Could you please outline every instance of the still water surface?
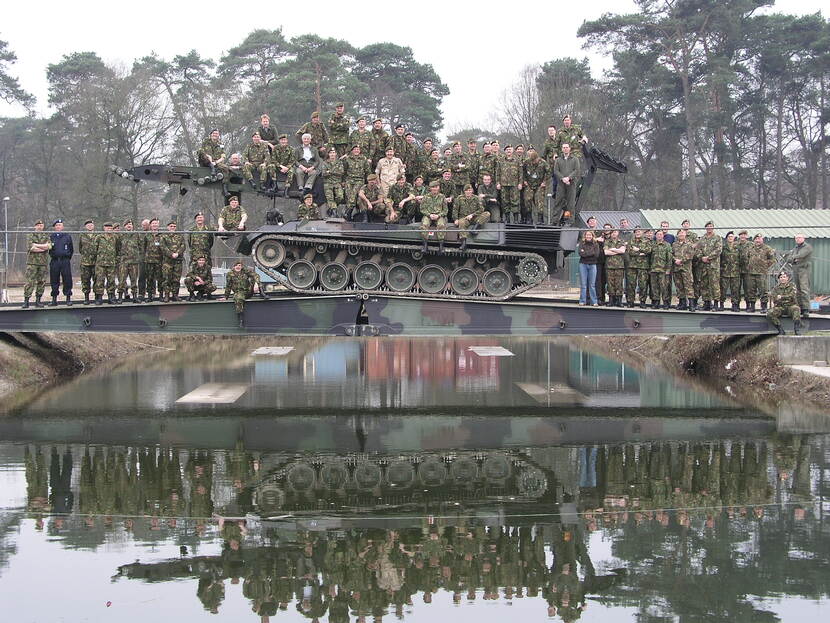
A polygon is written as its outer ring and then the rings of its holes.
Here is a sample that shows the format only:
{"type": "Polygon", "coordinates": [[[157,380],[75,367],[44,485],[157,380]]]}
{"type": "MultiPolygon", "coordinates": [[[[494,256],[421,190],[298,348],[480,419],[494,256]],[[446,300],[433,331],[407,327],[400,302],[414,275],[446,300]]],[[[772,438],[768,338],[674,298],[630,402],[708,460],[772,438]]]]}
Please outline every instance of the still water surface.
{"type": "Polygon", "coordinates": [[[52,389],[0,421],[0,596],[4,620],[25,621],[446,621],[502,621],[507,617],[544,621],[815,621],[826,618],[830,580],[828,416],[804,414],[769,416],[651,371],[643,373],[553,339],[215,340],[179,351],[140,356],[117,367],[52,389]]]}

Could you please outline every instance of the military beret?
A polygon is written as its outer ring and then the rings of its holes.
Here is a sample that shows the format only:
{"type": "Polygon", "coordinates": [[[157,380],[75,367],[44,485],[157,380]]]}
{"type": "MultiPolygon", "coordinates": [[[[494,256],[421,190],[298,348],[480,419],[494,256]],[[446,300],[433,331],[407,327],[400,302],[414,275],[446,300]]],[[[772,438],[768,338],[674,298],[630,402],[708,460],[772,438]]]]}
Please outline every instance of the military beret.
{"type": "MultiPolygon", "coordinates": [[[[504,147],[505,149],[512,148],[512,145],[508,144],[507,143],[504,147]]],[[[497,142],[496,144],[498,144],[497,142]]]]}
{"type": "Polygon", "coordinates": [[[303,195],[303,199],[310,198],[310,197],[313,198],[313,194],[310,192],[308,192],[303,195]]]}
{"type": "Polygon", "coordinates": [[[125,226],[128,224],[133,224],[133,221],[130,219],[126,219],[123,223],[124,227],[125,226]]]}
{"type": "Polygon", "coordinates": [[[258,131],[254,131],[251,136],[253,138],[255,136],[260,136],[260,132],[258,131]]]}
{"type": "Polygon", "coordinates": [[[318,111],[314,111],[311,115],[311,119],[318,118],[319,118],[320,115],[318,111]]]}
{"type": "Polygon", "coordinates": [[[345,106],[344,102],[337,102],[335,105],[335,107],[345,107],[345,106]]]}
{"type": "Polygon", "coordinates": [[[358,123],[360,121],[367,121],[367,118],[364,116],[362,116],[357,119],[358,123]]]}
{"type": "Polygon", "coordinates": [[[404,135],[405,137],[414,136],[412,133],[413,132],[406,132],[404,135]]]}
{"type": "Polygon", "coordinates": [[[112,223],[114,224],[112,225],[114,229],[120,229],[120,223],[118,223],[117,221],[112,223]]]}
{"type": "Polygon", "coordinates": [[[203,216],[203,213],[200,211],[194,215],[194,219],[200,216],[203,216]]]}
{"type": "Polygon", "coordinates": [[[38,225],[38,224],[42,225],[44,224],[42,220],[40,219],[39,219],[35,221],[34,225],[38,225]]]}
{"type": "Polygon", "coordinates": [[[471,184],[465,184],[463,190],[465,191],[469,189],[470,190],[474,189],[473,188],[471,184]]]}
{"type": "Polygon", "coordinates": [[[760,233],[756,233],[753,237],[753,239],[761,237],[762,239],[763,235],[763,234],[759,232],[760,233]]]}
{"type": "Polygon", "coordinates": [[[467,142],[469,143],[467,144],[477,144],[477,143],[476,139],[473,138],[469,138],[467,142]]]}
{"type": "Polygon", "coordinates": [[[215,128],[210,131],[210,134],[213,134],[215,131],[215,133],[219,133],[219,130],[216,128],[215,128]]]}
{"type": "Polygon", "coordinates": [[[236,196],[230,196],[228,199],[229,202],[234,200],[239,201],[239,198],[236,196]]]}
{"type": "Polygon", "coordinates": [[[178,223],[174,220],[170,220],[167,224],[167,226],[173,225],[176,226],[177,224],[178,223]]]}
{"type": "Polygon", "coordinates": [[[440,187],[440,183],[436,180],[434,180],[429,183],[429,187],[432,188],[436,187],[440,187]]]}
{"type": "Polygon", "coordinates": [[[367,176],[367,181],[373,181],[378,179],[377,175],[373,173],[367,176]]]}
{"type": "Polygon", "coordinates": [[[427,142],[431,143],[435,142],[430,138],[428,137],[423,140],[423,143],[427,143],[427,142]]]}
{"type": "Polygon", "coordinates": [[[395,127],[396,130],[400,128],[401,129],[405,128],[403,124],[397,124],[395,127]]]}
{"type": "Polygon", "coordinates": [[[727,231],[726,237],[728,237],[730,235],[734,235],[734,231],[729,231],[728,233],[727,231]]]}
{"type": "Polygon", "coordinates": [[[533,145],[529,145],[527,149],[528,152],[532,151],[536,151],[536,149],[533,145]]]}
{"type": "Polygon", "coordinates": [[[53,227],[59,223],[63,223],[63,220],[61,219],[56,219],[53,223],[52,225],[53,227]]]}
{"type": "Polygon", "coordinates": [[[405,181],[406,177],[405,174],[399,174],[396,179],[399,180],[397,181],[404,179],[405,181]]]}
{"type": "Polygon", "coordinates": [[[353,144],[350,149],[353,150],[356,148],[360,148],[360,145],[358,144],[353,144]]]}
{"type": "Polygon", "coordinates": [[[205,260],[207,259],[205,255],[200,255],[196,258],[197,260],[201,259],[205,260]]]}
{"type": "Polygon", "coordinates": [[[568,114],[565,114],[562,119],[564,121],[565,119],[569,119],[572,117],[568,114]]]}
{"type": "Polygon", "coordinates": [[[233,266],[241,265],[244,263],[240,260],[236,260],[238,261],[234,262],[233,266]]]}
{"type": "Polygon", "coordinates": [[[738,235],[748,235],[748,231],[746,230],[740,230],[742,231],[738,232],[738,235]]]}
{"type": "Polygon", "coordinates": [[[110,222],[105,222],[104,224],[103,222],[103,227],[112,227],[112,223],[110,222]]]}
{"type": "Polygon", "coordinates": [[[444,173],[451,173],[453,172],[449,169],[445,169],[442,171],[442,175],[444,173]]]}
{"type": "Polygon", "coordinates": [[[381,122],[382,124],[383,120],[381,118],[378,118],[374,119],[373,123],[377,122],[381,122]]]}
{"type": "Polygon", "coordinates": [[[281,134],[280,136],[279,134],[278,140],[283,138],[287,139],[289,137],[285,134],[281,134]]]}
{"type": "Polygon", "coordinates": [[[521,147],[522,148],[524,148],[524,145],[520,143],[516,145],[515,148],[517,148],[517,149],[521,147]]]}
{"type": "Polygon", "coordinates": [[[89,219],[84,222],[84,225],[90,224],[94,224],[94,221],[90,219],[89,219]]]}
{"type": "Polygon", "coordinates": [[[453,147],[457,146],[455,145],[461,146],[460,142],[458,141],[454,141],[452,144],[453,147]]]}
{"type": "Polygon", "coordinates": [[[709,220],[711,221],[707,221],[704,226],[706,227],[710,226],[714,227],[714,225],[713,221],[709,220]]]}

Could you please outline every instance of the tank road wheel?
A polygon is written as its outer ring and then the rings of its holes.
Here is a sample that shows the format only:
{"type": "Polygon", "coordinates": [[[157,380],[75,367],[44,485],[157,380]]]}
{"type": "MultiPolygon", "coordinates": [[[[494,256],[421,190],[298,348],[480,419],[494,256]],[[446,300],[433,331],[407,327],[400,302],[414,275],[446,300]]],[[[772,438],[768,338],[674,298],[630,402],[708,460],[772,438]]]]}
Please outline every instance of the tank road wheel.
{"type": "Polygon", "coordinates": [[[397,292],[405,292],[411,289],[415,285],[416,277],[414,270],[409,265],[402,263],[395,263],[387,270],[386,277],[386,283],[390,290],[397,292]]]}
{"type": "Polygon", "coordinates": [[[413,484],[415,476],[415,469],[409,462],[402,460],[391,462],[386,471],[386,478],[389,483],[396,486],[407,487],[413,484]]]}
{"type": "Polygon", "coordinates": [[[444,483],[447,473],[446,467],[443,462],[436,458],[428,458],[418,466],[418,473],[421,483],[426,486],[439,486],[444,483]]]}
{"type": "Polygon", "coordinates": [[[345,465],[339,461],[332,460],[323,465],[320,474],[322,482],[328,488],[333,490],[343,488],[347,483],[349,479],[349,472],[345,465]]]}
{"type": "Polygon", "coordinates": [[[287,474],[287,481],[295,491],[307,491],[315,486],[317,478],[316,472],[313,467],[304,463],[298,463],[291,467],[287,474]]]}
{"type": "Polygon", "coordinates": [[[439,266],[434,264],[425,266],[419,271],[418,280],[418,286],[424,292],[431,294],[435,294],[444,290],[447,284],[448,278],[445,270],[439,266]]]}
{"type": "Polygon", "coordinates": [[[287,277],[290,285],[295,288],[300,289],[306,289],[310,287],[315,283],[317,275],[317,270],[311,262],[300,259],[291,264],[287,271],[287,277]]]}
{"type": "Polygon", "coordinates": [[[349,282],[349,274],[347,268],[342,264],[336,262],[332,262],[325,265],[320,272],[320,283],[326,289],[332,291],[339,291],[345,288],[349,282]]]}
{"type": "Polygon", "coordinates": [[[512,279],[509,273],[505,270],[501,268],[492,268],[486,272],[482,280],[484,290],[488,296],[495,297],[502,297],[509,293],[512,287],[512,279]]]}
{"type": "Polygon", "coordinates": [[[383,280],[383,270],[377,263],[370,261],[364,261],[355,267],[353,275],[355,284],[361,289],[366,290],[375,290],[379,287],[383,280]]]}
{"type": "Polygon", "coordinates": [[[510,477],[511,473],[511,467],[507,457],[497,454],[486,457],[482,465],[482,473],[488,480],[495,481],[502,481],[510,477]]]}
{"type": "Polygon", "coordinates": [[[540,283],[547,274],[547,265],[545,261],[539,257],[527,256],[520,259],[517,269],[517,273],[524,284],[534,285],[540,283]]]}
{"type": "Polygon", "coordinates": [[[460,483],[472,485],[478,473],[478,465],[474,460],[468,457],[461,457],[452,462],[450,468],[450,472],[453,479],[460,483]]]}
{"type": "Polygon", "coordinates": [[[453,292],[459,295],[465,296],[473,294],[478,288],[479,284],[479,278],[475,271],[467,267],[459,267],[452,272],[450,278],[450,284],[453,292]]]}
{"type": "Polygon", "coordinates": [[[382,475],[380,467],[373,463],[365,461],[356,466],[354,473],[354,479],[358,487],[365,490],[373,488],[380,485],[382,475]]]}
{"type": "Polygon", "coordinates": [[[271,269],[277,268],[282,265],[286,257],[286,249],[281,241],[271,238],[266,237],[257,241],[254,250],[254,257],[257,264],[266,268],[271,269]]]}

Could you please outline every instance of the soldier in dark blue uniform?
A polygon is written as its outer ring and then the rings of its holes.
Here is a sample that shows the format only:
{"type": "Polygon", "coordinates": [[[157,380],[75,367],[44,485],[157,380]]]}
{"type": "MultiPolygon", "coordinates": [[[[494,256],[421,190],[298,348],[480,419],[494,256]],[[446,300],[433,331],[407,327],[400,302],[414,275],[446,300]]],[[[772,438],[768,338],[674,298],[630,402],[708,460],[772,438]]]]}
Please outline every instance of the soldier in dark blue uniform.
{"type": "Polygon", "coordinates": [[[49,252],[51,258],[50,262],[51,306],[57,306],[57,299],[62,281],[63,293],[66,298],[66,304],[71,307],[72,285],[71,259],[74,253],[73,241],[69,234],[63,232],[64,224],[60,218],[53,222],[53,231],[50,235],[52,246],[49,252]]]}

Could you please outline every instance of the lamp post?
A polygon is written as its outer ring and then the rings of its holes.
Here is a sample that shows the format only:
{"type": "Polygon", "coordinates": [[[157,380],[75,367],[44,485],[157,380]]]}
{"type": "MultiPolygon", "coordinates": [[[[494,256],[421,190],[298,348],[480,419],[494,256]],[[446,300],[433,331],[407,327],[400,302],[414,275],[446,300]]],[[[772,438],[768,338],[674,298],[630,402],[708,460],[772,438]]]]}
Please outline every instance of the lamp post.
{"type": "Polygon", "coordinates": [[[3,197],[4,217],[4,269],[3,282],[2,299],[3,303],[9,303],[8,286],[9,256],[8,216],[8,204],[11,198],[7,196],[3,197]]]}

